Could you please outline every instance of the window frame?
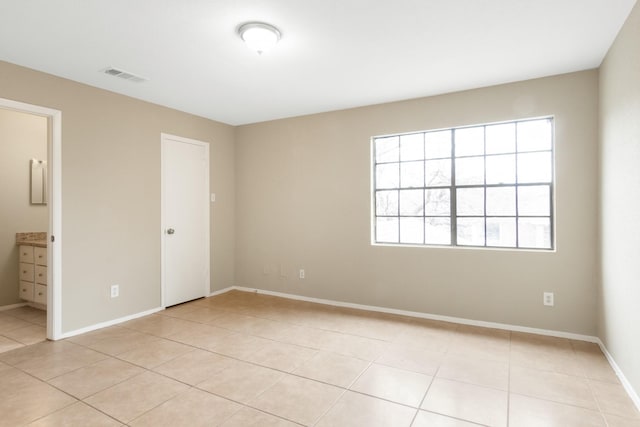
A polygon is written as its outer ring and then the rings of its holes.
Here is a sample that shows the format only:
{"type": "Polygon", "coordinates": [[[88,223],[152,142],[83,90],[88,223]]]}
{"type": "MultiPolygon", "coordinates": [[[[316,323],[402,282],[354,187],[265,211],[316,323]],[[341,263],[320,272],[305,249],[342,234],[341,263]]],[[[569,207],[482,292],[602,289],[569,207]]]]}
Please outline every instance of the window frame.
{"type": "Polygon", "coordinates": [[[555,115],[543,116],[477,124],[373,136],[370,141],[371,161],[371,244],[375,246],[394,246],[508,250],[517,251],[533,251],[556,252],[556,203],[555,199],[556,189],[556,181],[555,164],[556,160],[555,115]],[[424,175],[422,187],[402,187],[402,165],[413,162],[422,162],[425,176],[427,161],[446,160],[450,161],[450,180],[448,185],[429,186],[424,175]],[[399,205],[402,190],[419,190],[423,191],[422,215],[403,215],[400,206],[396,215],[377,215],[377,193],[381,191],[397,192],[399,205]],[[550,149],[530,150],[519,151],[517,132],[518,123],[547,120],[550,124],[550,149]],[[518,158],[521,154],[550,153],[550,181],[518,182],[518,158]],[[549,205],[548,215],[520,215],[519,210],[518,195],[520,189],[527,187],[548,187],[549,205]],[[549,220],[549,247],[526,246],[521,245],[520,218],[540,218],[549,220]],[[487,153],[487,126],[513,124],[516,132],[513,151],[493,153],[487,153]],[[515,210],[512,215],[489,215],[487,211],[487,188],[513,188],[515,193],[514,206],[515,210]],[[487,183],[487,159],[505,155],[514,155],[514,181],[510,183],[487,183]],[[514,246],[500,246],[489,243],[488,219],[513,218],[515,226],[515,239],[514,246]],[[483,172],[483,184],[456,184],[456,160],[466,158],[482,158],[483,172]],[[456,155],[456,138],[457,130],[481,128],[483,141],[482,154],[456,155]],[[457,211],[458,189],[483,189],[483,215],[459,215],[457,211]],[[484,224],[483,244],[459,244],[458,239],[458,222],[459,218],[478,218],[483,220],[484,224]],[[444,218],[449,220],[450,236],[450,243],[427,243],[425,236],[426,218],[444,218]],[[427,134],[450,131],[450,157],[427,157],[425,139],[427,134]],[[444,189],[449,190],[449,215],[434,215],[426,213],[426,191],[444,189]],[[402,242],[401,218],[422,218],[422,243],[402,242]],[[376,141],[380,139],[398,137],[398,160],[377,162],[376,151],[376,141]],[[377,218],[398,218],[398,242],[377,241],[377,218]],[[401,152],[401,136],[422,135],[422,158],[403,160],[401,152]],[[398,164],[398,187],[377,188],[377,166],[383,164],[398,164]]]}

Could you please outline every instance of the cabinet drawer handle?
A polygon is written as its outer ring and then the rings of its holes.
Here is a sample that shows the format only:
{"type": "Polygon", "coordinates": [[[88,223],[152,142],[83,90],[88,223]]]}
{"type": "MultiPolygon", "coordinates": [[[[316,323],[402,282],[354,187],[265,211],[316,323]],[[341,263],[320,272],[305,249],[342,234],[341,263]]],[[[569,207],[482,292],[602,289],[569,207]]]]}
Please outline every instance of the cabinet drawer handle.
{"type": "Polygon", "coordinates": [[[26,292],[26,289],[24,288],[23,287],[22,292],[26,292]]]}
{"type": "Polygon", "coordinates": [[[38,295],[41,296],[44,294],[41,292],[39,292],[38,295]]]}
{"type": "Polygon", "coordinates": [[[28,272],[25,270],[23,270],[23,274],[26,274],[28,272]]]}

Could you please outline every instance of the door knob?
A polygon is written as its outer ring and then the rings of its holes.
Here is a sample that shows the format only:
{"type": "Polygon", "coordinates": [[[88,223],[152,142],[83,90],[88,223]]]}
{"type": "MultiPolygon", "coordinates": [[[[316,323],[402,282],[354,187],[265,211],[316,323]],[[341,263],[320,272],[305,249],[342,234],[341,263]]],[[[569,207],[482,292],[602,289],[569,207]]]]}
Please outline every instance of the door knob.
{"type": "Polygon", "coordinates": [[[175,233],[175,230],[172,228],[170,228],[166,230],[167,234],[171,235],[175,233]]]}

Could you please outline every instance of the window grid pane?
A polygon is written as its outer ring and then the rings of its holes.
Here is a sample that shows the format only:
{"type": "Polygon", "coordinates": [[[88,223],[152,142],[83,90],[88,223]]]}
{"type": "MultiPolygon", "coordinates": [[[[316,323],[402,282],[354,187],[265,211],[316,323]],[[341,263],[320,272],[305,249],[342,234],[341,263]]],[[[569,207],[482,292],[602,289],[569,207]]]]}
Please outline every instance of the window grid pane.
{"type": "Polygon", "coordinates": [[[373,137],[374,221],[374,242],[391,244],[430,245],[539,249],[553,249],[554,236],[553,205],[553,118],[544,118],[378,137],[373,137]]]}

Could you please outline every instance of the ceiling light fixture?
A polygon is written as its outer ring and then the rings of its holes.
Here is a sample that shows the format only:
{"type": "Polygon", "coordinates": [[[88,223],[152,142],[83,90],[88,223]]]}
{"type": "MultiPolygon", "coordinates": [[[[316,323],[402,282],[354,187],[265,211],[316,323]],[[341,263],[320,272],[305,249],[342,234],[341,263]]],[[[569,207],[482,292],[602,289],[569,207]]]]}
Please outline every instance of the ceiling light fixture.
{"type": "Polygon", "coordinates": [[[275,46],[281,38],[281,33],[277,28],[269,24],[258,22],[250,22],[242,25],[238,28],[238,33],[241,38],[248,46],[259,54],[267,51],[275,46]]]}

